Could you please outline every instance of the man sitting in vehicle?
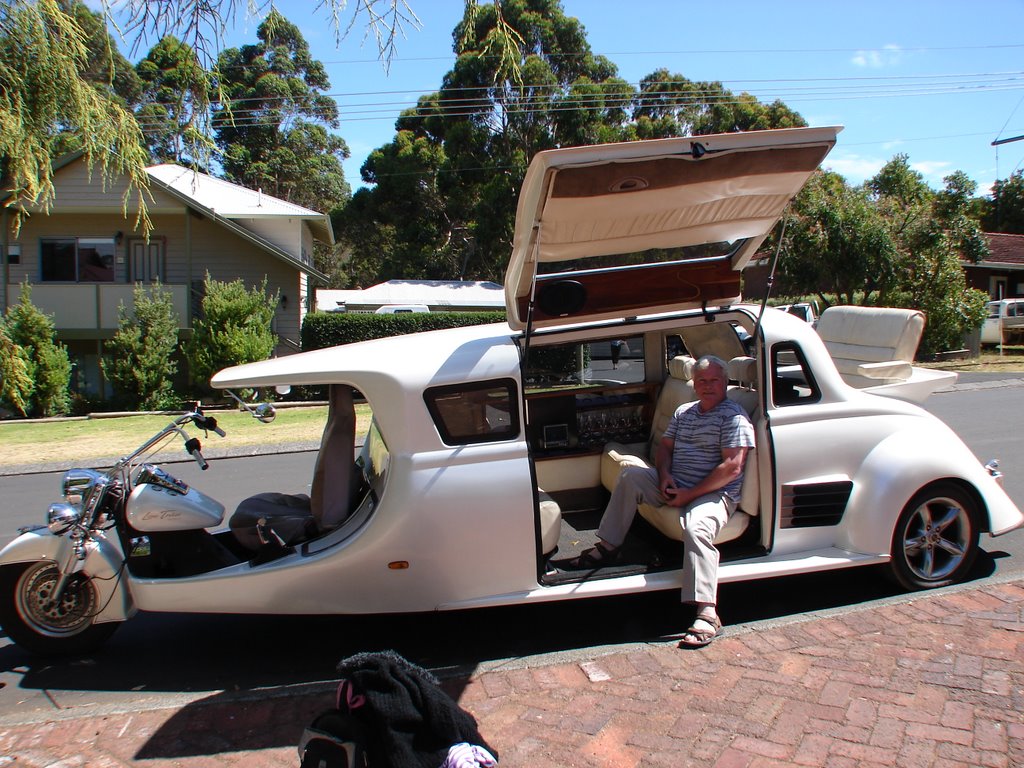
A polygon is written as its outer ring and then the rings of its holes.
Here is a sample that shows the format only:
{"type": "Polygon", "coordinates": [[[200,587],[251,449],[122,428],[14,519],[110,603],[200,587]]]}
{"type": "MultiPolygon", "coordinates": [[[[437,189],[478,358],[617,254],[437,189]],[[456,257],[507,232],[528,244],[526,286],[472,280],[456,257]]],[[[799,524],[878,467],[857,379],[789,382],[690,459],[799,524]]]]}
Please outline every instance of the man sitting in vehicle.
{"type": "Polygon", "coordinates": [[[574,567],[590,568],[613,564],[620,558],[620,549],[640,503],[664,504],[679,507],[684,535],[682,602],[695,605],[697,616],[681,640],[680,647],[701,647],[710,643],[722,629],[716,607],[719,554],[713,542],[736,508],[742,483],[744,464],[748,450],[754,446],[754,428],[742,407],[726,397],[728,381],[726,362],[714,356],[704,356],[695,364],[693,380],[697,400],[680,406],[674,414],[658,446],[655,468],[626,466],[604,512],[598,531],[599,542],[571,562],[574,567]]]}

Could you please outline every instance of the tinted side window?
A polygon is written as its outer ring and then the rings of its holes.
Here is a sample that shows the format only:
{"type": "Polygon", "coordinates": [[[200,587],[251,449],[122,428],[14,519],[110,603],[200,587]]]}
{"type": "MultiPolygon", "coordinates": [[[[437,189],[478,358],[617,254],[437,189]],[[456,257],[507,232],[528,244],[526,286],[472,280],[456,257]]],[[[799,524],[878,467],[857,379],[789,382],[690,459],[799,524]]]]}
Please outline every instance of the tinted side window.
{"type": "Polygon", "coordinates": [[[448,445],[457,445],[515,439],[520,432],[516,383],[511,378],[496,381],[479,382],[430,388],[424,394],[425,403],[444,443],[448,445]]]}
{"type": "Polygon", "coordinates": [[[789,342],[772,346],[771,362],[772,400],[774,405],[780,407],[813,403],[820,400],[820,391],[798,345],[789,342]]]}

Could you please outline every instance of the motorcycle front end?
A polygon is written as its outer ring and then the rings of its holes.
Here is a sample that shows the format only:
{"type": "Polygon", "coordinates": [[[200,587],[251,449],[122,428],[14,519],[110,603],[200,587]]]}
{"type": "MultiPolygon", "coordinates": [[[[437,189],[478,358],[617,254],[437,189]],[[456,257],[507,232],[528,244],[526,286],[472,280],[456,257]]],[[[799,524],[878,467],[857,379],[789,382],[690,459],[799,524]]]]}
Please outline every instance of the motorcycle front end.
{"type": "Polygon", "coordinates": [[[109,512],[123,490],[113,477],[88,469],[73,469],[65,473],[62,483],[64,501],[50,505],[46,525],[22,529],[21,535],[0,551],[0,625],[11,640],[24,649],[42,655],[82,653],[94,650],[110,637],[122,621],[134,613],[130,598],[121,585],[124,555],[109,512]]]}
{"type": "MultiPolygon", "coordinates": [[[[214,418],[204,414],[198,402],[193,409],[178,417],[104,473],[89,469],[71,469],[64,474],[61,488],[63,500],[49,506],[46,524],[22,529],[20,536],[0,550],[0,626],[18,646],[39,655],[76,654],[91,651],[106,641],[119,625],[137,611],[129,587],[126,547],[139,545],[128,540],[133,527],[158,536],[162,529],[200,528],[218,523],[224,508],[151,464],[142,463],[170,439],[181,437],[186,451],[204,471],[207,467],[198,438],[190,437],[183,428],[189,424],[224,437],[214,418]],[[132,499],[136,506],[135,519],[125,509],[132,499]]],[[[253,413],[260,421],[273,417],[267,412],[253,413]]]]}

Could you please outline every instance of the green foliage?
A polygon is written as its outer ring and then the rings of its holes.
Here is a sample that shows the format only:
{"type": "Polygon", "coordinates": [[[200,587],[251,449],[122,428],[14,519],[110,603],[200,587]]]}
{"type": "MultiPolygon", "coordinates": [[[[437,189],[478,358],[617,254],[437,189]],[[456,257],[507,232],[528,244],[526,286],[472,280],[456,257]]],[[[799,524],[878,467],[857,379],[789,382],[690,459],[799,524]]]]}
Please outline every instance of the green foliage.
{"type": "Polygon", "coordinates": [[[864,190],[850,187],[841,176],[832,172],[819,171],[810,179],[793,204],[793,213],[786,221],[785,242],[781,252],[778,274],[781,292],[799,294],[837,295],[842,303],[855,304],[857,295],[871,297],[891,284],[894,278],[892,262],[895,255],[895,245],[881,215],[864,190]]]}
{"type": "Polygon", "coordinates": [[[149,289],[137,282],[133,290],[133,308],[130,312],[122,303],[119,309],[119,327],[113,338],[104,345],[106,354],[102,362],[104,374],[113,387],[118,398],[131,407],[146,410],[162,409],[175,406],[177,402],[171,382],[178,369],[175,355],[178,345],[179,319],[174,309],[172,295],[155,282],[149,289]]]}
{"type": "Polygon", "coordinates": [[[92,10],[79,0],[59,0],[60,7],[72,17],[83,32],[87,48],[85,65],[81,77],[102,93],[109,96],[123,106],[130,107],[138,103],[142,96],[142,84],[130,62],[119,51],[114,39],[107,30],[103,14],[92,10]]]}
{"type": "Polygon", "coordinates": [[[781,259],[781,292],[818,295],[827,305],[831,296],[841,303],[915,308],[926,312],[927,321],[918,354],[923,357],[962,346],[965,333],[980,326],[984,315],[985,294],[967,287],[961,259],[976,261],[987,255],[987,244],[977,221],[971,216],[975,183],[959,171],[946,177],[944,189],[936,193],[910,165],[907,155],[897,155],[860,188],[852,188],[836,173],[818,172],[797,197],[787,226],[781,259]]]}
{"type": "Polygon", "coordinates": [[[642,79],[634,104],[632,116],[637,125],[638,135],[643,138],[656,138],[806,126],[804,119],[778,100],[769,105],[764,104],[748,93],[734,94],[718,82],[694,82],[679,74],[670,74],[667,69],[659,69],[642,79]]]}
{"type": "MultiPolygon", "coordinates": [[[[124,3],[102,2],[102,16],[76,0],[7,0],[0,4],[0,180],[3,190],[14,199],[48,210],[54,195],[53,162],[71,149],[82,151],[90,170],[99,170],[104,182],[128,178],[123,203],[135,207],[136,227],[146,236],[152,229],[147,206],[149,152],[142,132],[130,108],[140,99],[138,78],[110,41],[107,29],[126,35],[130,46],[147,39],[162,39],[179,30],[187,37],[182,44],[197,52],[197,60],[204,66],[213,60],[225,30],[235,19],[238,4],[231,0],[167,0],[124,3]]],[[[380,60],[387,66],[408,29],[421,26],[406,0],[393,0],[384,8],[375,0],[350,4],[345,0],[321,0],[316,9],[324,12],[337,42],[361,23],[376,42],[380,60]]],[[[171,131],[165,119],[167,100],[140,112],[140,120],[157,120],[156,154],[164,152],[171,131]]],[[[190,147],[205,150],[211,146],[201,121],[192,120],[180,133],[186,153],[190,147]]],[[[265,2],[252,2],[247,10],[260,14],[269,4],[265,2]]],[[[330,210],[323,202],[341,198],[325,194],[317,210],[330,210]]],[[[200,150],[197,165],[208,166],[208,157],[200,150]]]]}
{"type": "Polygon", "coordinates": [[[4,323],[0,320],[0,406],[18,411],[23,416],[27,415],[29,405],[35,386],[30,374],[29,365],[25,351],[11,340],[4,323]]]}
{"type": "Polygon", "coordinates": [[[985,200],[982,209],[982,222],[985,231],[1014,234],[1024,234],[1024,171],[1018,170],[1012,173],[1009,178],[998,180],[994,184],[992,197],[985,200]]]}
{"type": "Polygon", "coordinates": [[[324,93],[331,86],[322,63],[311,57],[309,47],[300,31],[273,8],[257,30],[258,43],[224,50],[218,58],[213,123],[226,177],[233,181],[312,209],[329,210],[348,199],[350,192],[340,163],[350,154],[344,140],[325,129],[338,127],[338,110],[336,102],[324,93]]]}
{"type": "MultiPolygon", "coordinates": [[[[15,0],[0,5],[0,158],[3,162],[3,189],[17,201],[37,205],[47,212],[53,200],[53,160],[70,147],[81,149],[91,165],[99,166],[104,182],[123,175],[128,181],[123,202],[126,210],[134,194],[137,222],[145,233],[150,227],[142,192],[149,188],[145,168],[148,159],[135,118],[111,88],[97,87],[96,55],[89,47],[90,36],[63,4],[54,0],[15,0]],[[55,144],[57,134],[69,140],[55,144]]],[[[106,55],[112,57],[108,39],[106,55]]]]}
{"type": "Polygon", "coordinates": [[[49,417],[66,413],[69,406],[69,388],[71,376],[71,364],[66,348],[57,342],[53,320],[31,303],[31,288],[26,282],[22,287],[19,303],[8,308],[5,320],[7,334],[11,342],[21,349],[21,357],[25,364],[25,373],[33,383],[30,393],[20,387],[25,408],[19,408],[25,415],[49,417]]]}
{"type": "Polygon", "coordinates": [[[207,119],[209,75],[201,65],[195,50],[171,35],[162,38],[134,68],[144,88],[140,106],[135,110],[136,118],[146,135],[152,159],[155,163],[176,162],[195,167],[202,166],[213,145],[205,135],[207,119]]]}
{"type": "Polygon", "coordinates": [[[260,286],[249,290],[241,279],[226,283],[214,280],[207,273],[204,283],[201,317],[195,321],[193,334],[185,349],[193,377],[204,384],[217,371],[224,367],[262,360],[270,357],[276,344],[276,336],[270,328],[279,297],[268,295],[266,277],[260,286]]]}
{"type": "Polygon", "coordinates": [[[301,337],[302,347],[304,351],[417,332],[500,322],[506,321],[506,313],[502,311],[487,312],[448,312],[381,314],[349,313],[328,313],[320,312],[307,314],[303,322],[301,337]]]}

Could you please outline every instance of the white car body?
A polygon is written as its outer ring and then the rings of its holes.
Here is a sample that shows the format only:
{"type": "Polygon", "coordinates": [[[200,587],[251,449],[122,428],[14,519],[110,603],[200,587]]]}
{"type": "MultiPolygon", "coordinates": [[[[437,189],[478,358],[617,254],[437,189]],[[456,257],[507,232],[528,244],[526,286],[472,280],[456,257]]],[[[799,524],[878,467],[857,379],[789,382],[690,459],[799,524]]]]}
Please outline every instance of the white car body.
{"type": "MultiPolygon", "coordinates": [[[[848,386],[812,326],[784,312],[741,302],[739,274],[789,203],[834,144],[838,128],[757,132],[554,150],[536,156],[524,180],[506,286],[508,323],[420,333],[317,350],[222,370],[211,381],[218,389],[328,385],[331,394],[361,392],[373,409],[373,425],[354,462],[363,484],[350,486],[338,520],[268,557],[246,557],[181,577],[146,576],[130,566],[120,582],[111,579],[121,555],[116,537],[99,530],[84,570],[97,573],[99,622],[121,621],[137,610],[285,614],[352,614],[449,610],[678,588],[681,578],[678,522],[645,512],[630,534],[636,556],[613,568],[578,572],[564,563],[582,539],[592,538],[619,460],[640,461],[673,397],[688,398],[686,357],[715,353],[739,372],[729,394],[745,406],[755,425],[757,448],[748,464],[743,502],[720,546],[722,583],[888,562],[908,587],[933,587],[965,576],[981,532],[999,535],[1024,525],[1024,515],[951,429],[915,404],[848,386]],[[611,344],[620,340],[627,351],[612,363],[611,344]]],[[[335,408],[325,432],[313,493],[353,470],[352,437],[333,443],[335,408]]],[[[67,542],[42,531],[23,535],[0,554],[0,565],[45,559],[65,561],[67,542]]]]}

